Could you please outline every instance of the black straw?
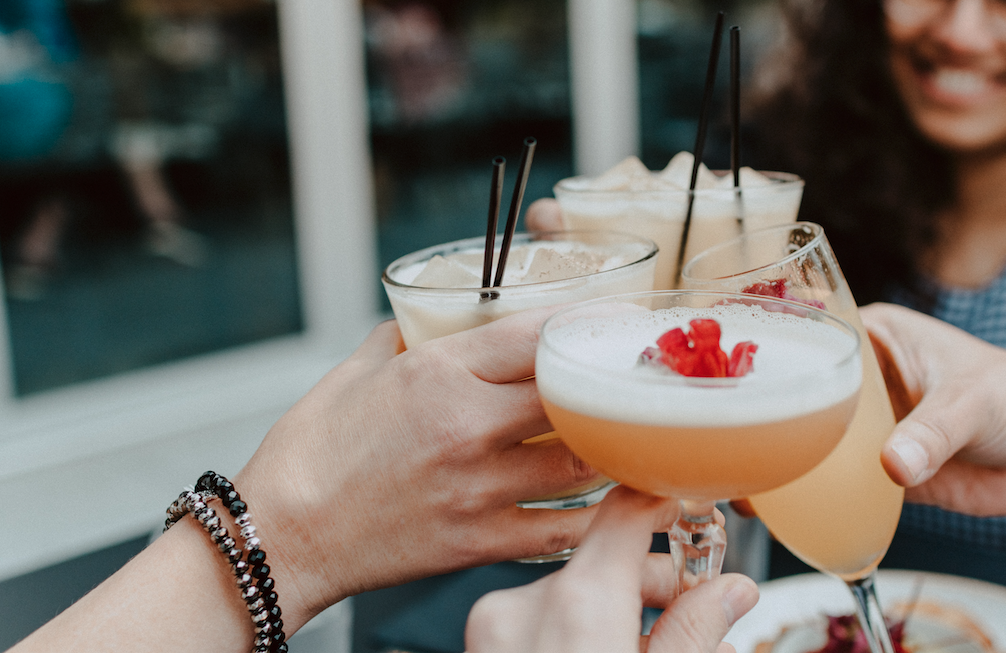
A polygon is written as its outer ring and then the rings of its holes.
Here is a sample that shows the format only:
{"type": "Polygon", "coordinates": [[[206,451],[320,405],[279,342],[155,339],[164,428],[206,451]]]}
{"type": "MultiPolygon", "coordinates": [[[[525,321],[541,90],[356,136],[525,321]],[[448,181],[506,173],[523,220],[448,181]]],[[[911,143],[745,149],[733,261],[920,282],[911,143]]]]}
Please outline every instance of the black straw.
{"type": "Polygon", "coordinates": [[[743,232],[744,216],[742,193],[740,182],[740,72],[740,27],[732,26],[730,30],[730,110],[731,140],[730,161],[737,208],[737,220],[743,232]]]}
{"type": "Polygon", "coordinates": [[[502,285],[505,267],[516,226],[529,174],[534,152],[537,142],[535,138],[529,137],[524,140],[517,180],[512,198],[502,243],[493,286],[497,287],[502,285]]]}
{"type": "Polygon", "coordinates": [[[500,206],[505,168],[505,157],[496,157],[493,161],[493,169],[486,235],[484,257],[482,283],[483,288],[490,287],[492,278],[495,240],[500,206]]]}
{"type": "Polygon", "coordinates": [[[740,176],[739,172],[740,164],[740,27],[732,26],[730,30],[730,87],[731,109],[731,168],[733,175],[734,188],[740,188],[740,176]]]}
{"type": "Polygon", "coordinates": [[[719,11],[716,18],[708,65],[704,92],[701,105],[694,151],[694,157],[690,181],[688,203],[677,260],[677,277],[675,281],[675,287],[680,279],[680,274],[688,239],[693,209],[695,188],[704,148],[708,119],[715,82],[722,37],[722,30],[724,18],[724,11],[719,11]]]}

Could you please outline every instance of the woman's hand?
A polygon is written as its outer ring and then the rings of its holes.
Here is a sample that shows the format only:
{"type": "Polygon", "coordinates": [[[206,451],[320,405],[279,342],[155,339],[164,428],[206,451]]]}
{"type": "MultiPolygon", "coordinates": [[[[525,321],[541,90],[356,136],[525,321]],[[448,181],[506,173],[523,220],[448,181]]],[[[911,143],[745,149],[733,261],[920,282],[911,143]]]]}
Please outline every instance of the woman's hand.
{"type": "Polygon", "coordinates": [[[552,198],[541,198],[529,205],[525,214],[525,222],[527,231],[562,231],[565,227],[559,202],[552,198]]]}
{"type": "Polygon", "coordinates": [[[757,587],[749,578],[729,573],[678,596],[676,571],[670,555],[648,553],[653,531],[666,530],[677,516],[677,502],[643,494],[618,486],[608,494],[576,553],[563,569],[524,587],[492,592],[478,601],[470,613],[465,640],[469,653],[533,652],[622,653],[637,652],[713,653],[734,622],[753,607],[758,597],[757,587]],[[641,612],[644,605],[666,609],[645,638],[640,638],[641,612]]]}
{"type": "Polygon", "coordinates": [[[288,624],[297,625],[344,596],[463,568],[556,551],[576,545],[595,511],[590,509],[560,511],[520,509],[514,502],[583,485],[596,475],[559,440],[524,446],[522,440],[551,431],[532,378],[538,329],[552,310],[544,309],[509,317],[485,326],[429,342],[404,352],[396,322],[380,324],[357,352],[330,373],[274,426],[248,465],[233,481],[252,511],[272,567],[288,624]]]}
{"type": "Polygon", "coordinates": [[[1006,351],[939,320],[905,308],[887,304],[875,304],[861,309],[862,318],[871,336],[899,422],[883,449],[882,462],[893,480],[907,488],[906,499],[976,516],[1006,515],[1006,351]]]}

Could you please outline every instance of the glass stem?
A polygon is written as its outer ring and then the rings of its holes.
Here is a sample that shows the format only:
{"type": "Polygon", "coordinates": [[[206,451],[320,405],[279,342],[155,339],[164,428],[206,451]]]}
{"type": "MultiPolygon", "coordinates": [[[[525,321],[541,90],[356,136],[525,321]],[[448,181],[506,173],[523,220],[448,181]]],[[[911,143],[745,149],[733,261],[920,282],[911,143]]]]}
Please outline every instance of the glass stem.
{"type": "Polygon", "coordinates": [[[681,515],[669,532],[670,549],[678,570],[680,591],[688,590],[702,582],[710,580],[719,575],[723,562],[726,545],[726,532],[714,519],[715,502],[697,502],[681,500],[681,515]]]}
{"type": "Polygon", "coordinates": [[[857,616],[872,653],[894,653],[894,648],[885,619],[876,594],[875,585],[876,572],[872,572],[866,578],[846,582],[855,599],[857,616]]]}

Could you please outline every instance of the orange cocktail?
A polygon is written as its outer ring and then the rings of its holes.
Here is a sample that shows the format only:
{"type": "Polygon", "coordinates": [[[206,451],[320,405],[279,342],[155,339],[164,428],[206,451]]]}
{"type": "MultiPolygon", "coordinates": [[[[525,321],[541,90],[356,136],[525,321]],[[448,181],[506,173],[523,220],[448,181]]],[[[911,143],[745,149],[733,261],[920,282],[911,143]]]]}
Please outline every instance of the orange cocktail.
{"type": "Polygon", "coordinates": [[[671,534],[685,560],[683,587],[718,574],[725,540],[712,519],[713,502],[770,490],[794,480],[822,461],[838,444],[854,412],[862,378],[859,338],[853,326],[823,311],[786,301],[726,293],[667,291],[626,295],[581,304],[558,313],[544,325],[535,363],[538,389],[554,429],[577,455],[611,478],[646,492],[682,499],[683,517],[671,534]],[[727,350],[751,341],[757,345],[751,370],[734,378],[691,377],[653,364],[652,346],[670,332],[698,321],[715,321],[727,350]]]}

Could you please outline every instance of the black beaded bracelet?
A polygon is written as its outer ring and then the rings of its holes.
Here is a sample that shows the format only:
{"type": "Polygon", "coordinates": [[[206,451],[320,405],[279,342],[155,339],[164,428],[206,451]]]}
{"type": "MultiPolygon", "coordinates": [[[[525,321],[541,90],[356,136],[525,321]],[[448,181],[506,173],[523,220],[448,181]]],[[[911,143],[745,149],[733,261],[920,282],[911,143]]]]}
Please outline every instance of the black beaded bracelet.
{"type": "Polygon", "coordinates": [[[265,563],[266,555],[262,549],[246,505],[230,481],[215,472],[209,471],[201,476],[194,487],[186,488],[168,509],[164,528],[165,532],[186,514],[190,512],[209,534],[214,543],[227,558],[231,566],[256,630],[253,653],[284,653],[288,651],[274,580],[270,576],[270,567],[265,563]],[[230,535],[213,509],[206,504],[213,499],[219,499],[235,520],[244,544],[244,553],[230,535]]]}

